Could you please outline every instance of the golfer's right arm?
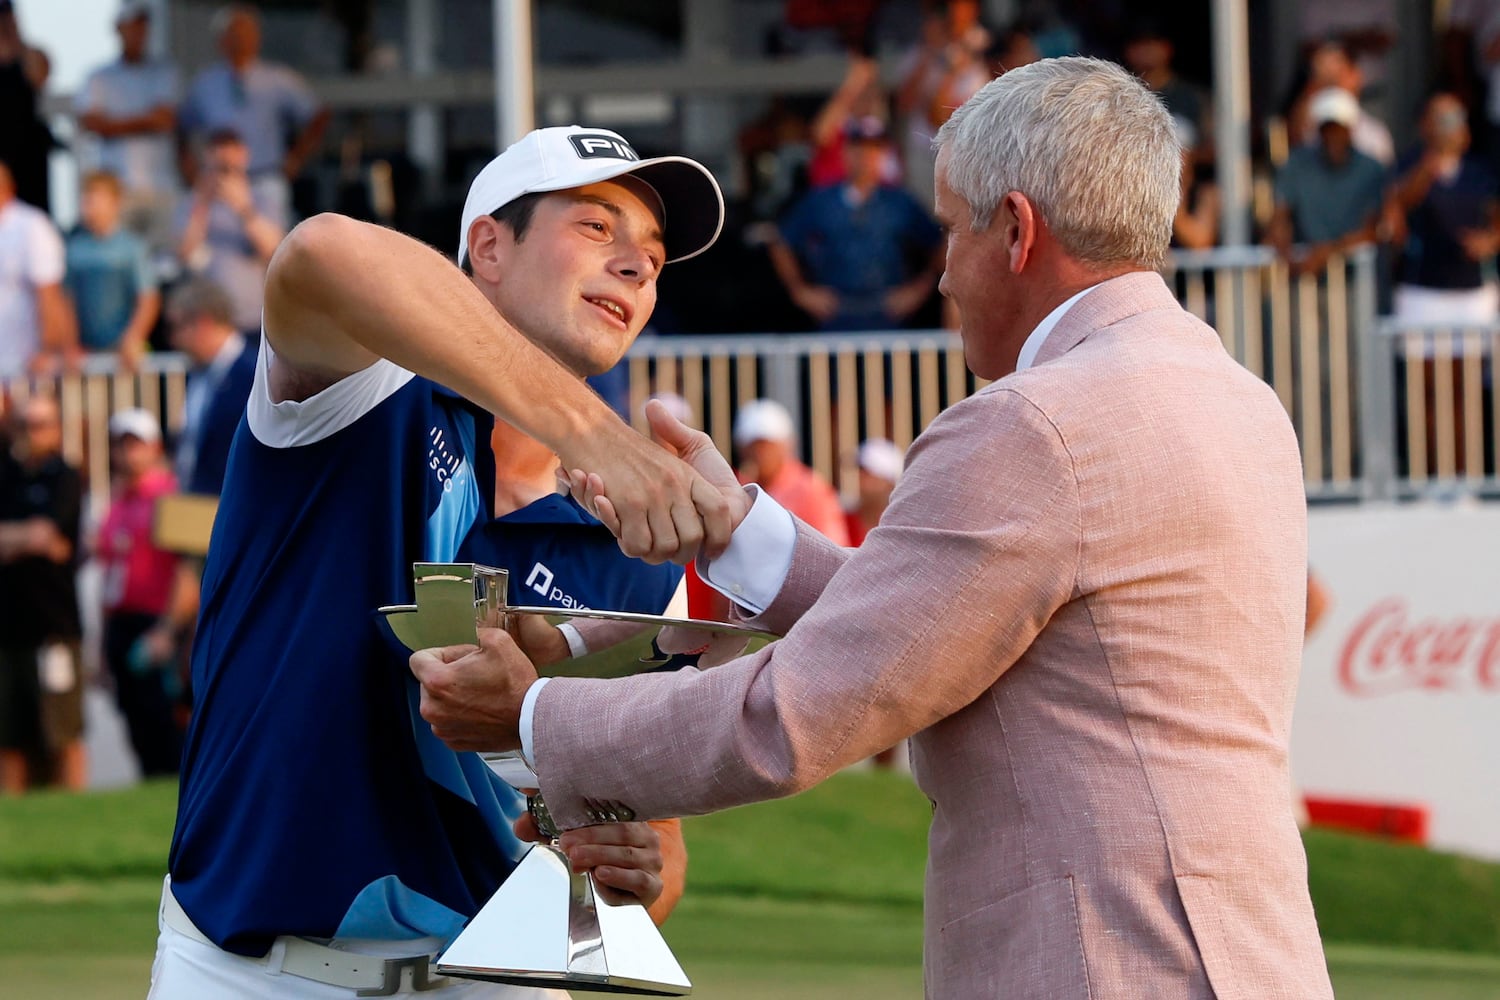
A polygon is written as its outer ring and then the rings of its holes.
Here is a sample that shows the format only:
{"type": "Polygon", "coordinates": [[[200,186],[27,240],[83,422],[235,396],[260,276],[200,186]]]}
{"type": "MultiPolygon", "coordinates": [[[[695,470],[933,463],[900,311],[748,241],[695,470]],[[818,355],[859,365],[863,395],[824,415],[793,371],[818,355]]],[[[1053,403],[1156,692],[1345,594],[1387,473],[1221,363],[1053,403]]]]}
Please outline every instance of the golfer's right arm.
{"type": "Polygon", "coordinates": [[[325,213],[299,224],[279,247],[269,266],[264,304],[265,334],[277,358],[270,387],[277,398],[302,398],[383,358],[450,388],[554,449],[567,467],[601,471],[610,485],[610,496],[627,527],[638,552],[656,560],[688,558],[702,546],[715,553],[728,543],[729,517],[724,497],[686,465],[626,426],[587,385],[507,323],[461,271],[431,248],[392,230],[325,213]]]}

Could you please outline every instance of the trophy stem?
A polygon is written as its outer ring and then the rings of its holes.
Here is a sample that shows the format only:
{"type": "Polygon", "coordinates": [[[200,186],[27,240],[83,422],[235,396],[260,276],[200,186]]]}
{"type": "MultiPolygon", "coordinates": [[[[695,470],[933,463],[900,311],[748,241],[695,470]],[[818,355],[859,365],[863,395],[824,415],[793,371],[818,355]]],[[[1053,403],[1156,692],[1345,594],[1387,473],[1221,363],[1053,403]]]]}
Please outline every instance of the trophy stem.
{"type": "Polygon", "coordinates": [[[556,826],[540,794],[527,795],[527,805],[528,811],[536,825],[539,833],[555,845],[561,833],[556,826]]]}

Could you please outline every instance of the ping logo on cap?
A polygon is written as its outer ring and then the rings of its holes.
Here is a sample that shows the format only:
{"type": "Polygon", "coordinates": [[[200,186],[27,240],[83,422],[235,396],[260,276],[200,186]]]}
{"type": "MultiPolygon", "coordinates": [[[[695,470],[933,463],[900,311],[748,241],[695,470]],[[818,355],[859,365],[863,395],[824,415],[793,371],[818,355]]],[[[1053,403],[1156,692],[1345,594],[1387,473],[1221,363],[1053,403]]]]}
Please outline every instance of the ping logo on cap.
{"type": "Polygon", "coordinates": [[[576,134],[568,137],[578,156],[583,159],[605,158],[632,161],[639,160],[639,156],[629,144],[618,138],[603,134],[576,134]]]}

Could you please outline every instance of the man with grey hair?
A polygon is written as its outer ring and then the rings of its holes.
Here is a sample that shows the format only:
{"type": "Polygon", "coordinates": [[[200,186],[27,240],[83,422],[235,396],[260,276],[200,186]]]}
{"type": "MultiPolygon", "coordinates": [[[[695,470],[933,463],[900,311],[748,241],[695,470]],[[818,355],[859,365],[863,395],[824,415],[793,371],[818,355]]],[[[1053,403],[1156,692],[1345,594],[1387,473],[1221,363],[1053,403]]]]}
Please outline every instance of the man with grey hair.
{"type": "MultiPolygon", "coordinates": [[[[585,822],[588,802],[607,801],[639,817],[698,813],[796,792],[909,735],[915,778],[933,804],[924,937],[929,997],[1331,997],[1287,785],[1287,738],[1300,659],[1305,592],[1305,499],[1295,434],[1273,392],[1228,356],[1215,332],[1182,309],[1159,275],[1178,198],[1179,150],[1168,111],[1139,81],[1113,63],[1070,57],[1023,66],[987,84],[938,133],[935,204],[949,232],[943,290],[958,306],[968,368],[993,383],[942,413],[914,444],[884,517],[858,550],[834,547],[768,499],[740,488],[708,438],[653,409],[655,429],[723,492],[738,526],[727,551],[697,567],[754,622],[786,638],[713,670],[617,680],[537,679],[527,656],[503,633],[485,633],[479,649],[424,650],[411,658],[432,730],[454,747],[523,748],[554,816],[566,827],[585,822]]],[[[609,476],[574,470],[573,489],[612,523],[609,476]]]]}

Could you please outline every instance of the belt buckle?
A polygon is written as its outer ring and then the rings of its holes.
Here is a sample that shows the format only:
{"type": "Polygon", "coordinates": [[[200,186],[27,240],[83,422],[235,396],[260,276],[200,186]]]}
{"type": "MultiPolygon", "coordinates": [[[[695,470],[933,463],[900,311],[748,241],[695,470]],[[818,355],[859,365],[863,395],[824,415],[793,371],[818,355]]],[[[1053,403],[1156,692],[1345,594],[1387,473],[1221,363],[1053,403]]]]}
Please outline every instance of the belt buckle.
{"type": "Polygon", "coordinates": [[[448,984],[448,977],[440,976],[429,980],[430,957],[424,954],[405,958],[384,959],[382,986],[356,990],[356,997],[378,997],[395,995],[401,989],[403,969],[411,969],[411,991],[416,992],[424,992],[438,989],[448,984]]]}

